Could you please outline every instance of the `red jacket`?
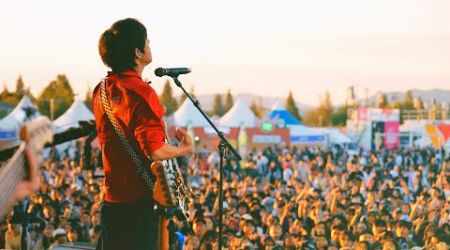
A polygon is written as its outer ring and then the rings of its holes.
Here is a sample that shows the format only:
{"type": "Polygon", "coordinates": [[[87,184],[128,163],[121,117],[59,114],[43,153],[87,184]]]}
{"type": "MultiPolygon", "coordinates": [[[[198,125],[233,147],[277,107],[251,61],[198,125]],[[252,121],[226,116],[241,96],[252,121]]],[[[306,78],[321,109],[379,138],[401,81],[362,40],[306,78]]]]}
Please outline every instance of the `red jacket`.
{"type": "MultiPolygon", "coordinates": [[[[143,81],[137,73],[133,71],[126,71],[119,74],[109,72],[107,77],[106,88],[107,93],[114,115],[121,125],[124,130],[127,137],[134,146],[142,152],[142,156],[146,156],[163,146],[165,139],[163,115],[164,115],[164,110],[158,99],[157,95],[153,88],[143,81]]],[[[149,189],[145,184],[141,177],[137,173],[137,167],[135,166],[111,125],[102,105],[100,95],[100,83],[95,88],[93,95],[93,108],[98,136],[102,151],[102,158],[105,175],[106,201],[116,203],[122,203],[131,202],[151,195],[149,189]]]]}

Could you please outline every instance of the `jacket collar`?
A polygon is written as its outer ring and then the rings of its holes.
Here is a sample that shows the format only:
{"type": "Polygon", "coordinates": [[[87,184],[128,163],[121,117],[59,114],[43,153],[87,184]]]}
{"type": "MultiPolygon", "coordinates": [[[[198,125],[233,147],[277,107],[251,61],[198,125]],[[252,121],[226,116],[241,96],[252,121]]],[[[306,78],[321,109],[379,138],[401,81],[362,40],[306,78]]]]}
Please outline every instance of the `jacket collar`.
{"type": "Polygon", "coordinates": [[[125,71],[118,73],[110,71],[108,71],[108,77],[122,77],[120,78],[127,77],[136,77],[142,80],[138,73],[136,71],[130,70],[126,70],[128,71],[125,71]]]}

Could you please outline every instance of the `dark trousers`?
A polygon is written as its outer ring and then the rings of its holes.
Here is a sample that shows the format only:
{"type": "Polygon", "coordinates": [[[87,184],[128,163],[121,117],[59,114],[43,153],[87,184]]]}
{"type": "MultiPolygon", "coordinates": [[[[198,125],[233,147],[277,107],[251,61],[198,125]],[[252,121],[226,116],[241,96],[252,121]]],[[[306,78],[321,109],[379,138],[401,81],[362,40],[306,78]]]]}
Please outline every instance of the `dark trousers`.
{"type": "Polygon", "coordinates": [[[96,249],[109,250],[123,250],[127,249],[132,250],[154,250],[158,249],[157,243],[158,241],[158,234],[157,230],[158,226],[157,216],[154,210],[154,203],[150,198],[129,203],[118,204],[104,201],[101,208],[101,238],[96,249]]]}

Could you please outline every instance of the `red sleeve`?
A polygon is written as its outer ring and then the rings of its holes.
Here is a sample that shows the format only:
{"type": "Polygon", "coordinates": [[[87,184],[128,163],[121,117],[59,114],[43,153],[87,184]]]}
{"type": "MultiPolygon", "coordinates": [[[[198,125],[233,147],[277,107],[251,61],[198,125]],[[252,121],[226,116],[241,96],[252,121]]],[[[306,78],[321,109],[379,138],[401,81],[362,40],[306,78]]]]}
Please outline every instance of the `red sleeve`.
{"type": "Polygon", "coordinates": [[[144,153],[147,156],[156,151],[164,145],[165,141],[164,122],[162,118],[162,113],[160,114],[155,113],[154,111],[158,111],[161,108],[159,103],[155,103],[153,107],[150,108],[148,103],[143,100],[144,99],[139,98],[141,101],[136,106],[132,117],[134,125],[134,134],[137,141],[141,149],[144,153]]]}

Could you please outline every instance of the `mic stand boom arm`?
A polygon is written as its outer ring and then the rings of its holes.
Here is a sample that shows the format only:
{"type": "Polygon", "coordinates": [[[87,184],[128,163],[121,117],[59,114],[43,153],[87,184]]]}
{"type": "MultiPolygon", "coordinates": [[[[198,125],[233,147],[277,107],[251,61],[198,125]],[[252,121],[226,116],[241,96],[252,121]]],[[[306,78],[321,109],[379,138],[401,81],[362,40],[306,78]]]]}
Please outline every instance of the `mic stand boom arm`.
{"type": "Polygon", "coordinates": [[[209,118],[200,107],[199,101],[193,99],[187,91],[183,88],[182,83],[178,80],[178,76],[172,76],[175,83],[179,88],[181,88],[184,93],[194,105],[215,131],[220,138],[220,142],[218,146],[220,158],[219,171],[220,171],[219,184],[219,217],[218,221],[219,231],[218,237],[219,237],[218,241],[219,245],[217,249],[222,250],[222,231],[223,209],[223,176],[224,158],[227,158],[227,154],[228,150],[233,154],[239,162],[242,158],[226,138],[223,132],[219,131],[219,130],[212,122],[209,118]]]}

